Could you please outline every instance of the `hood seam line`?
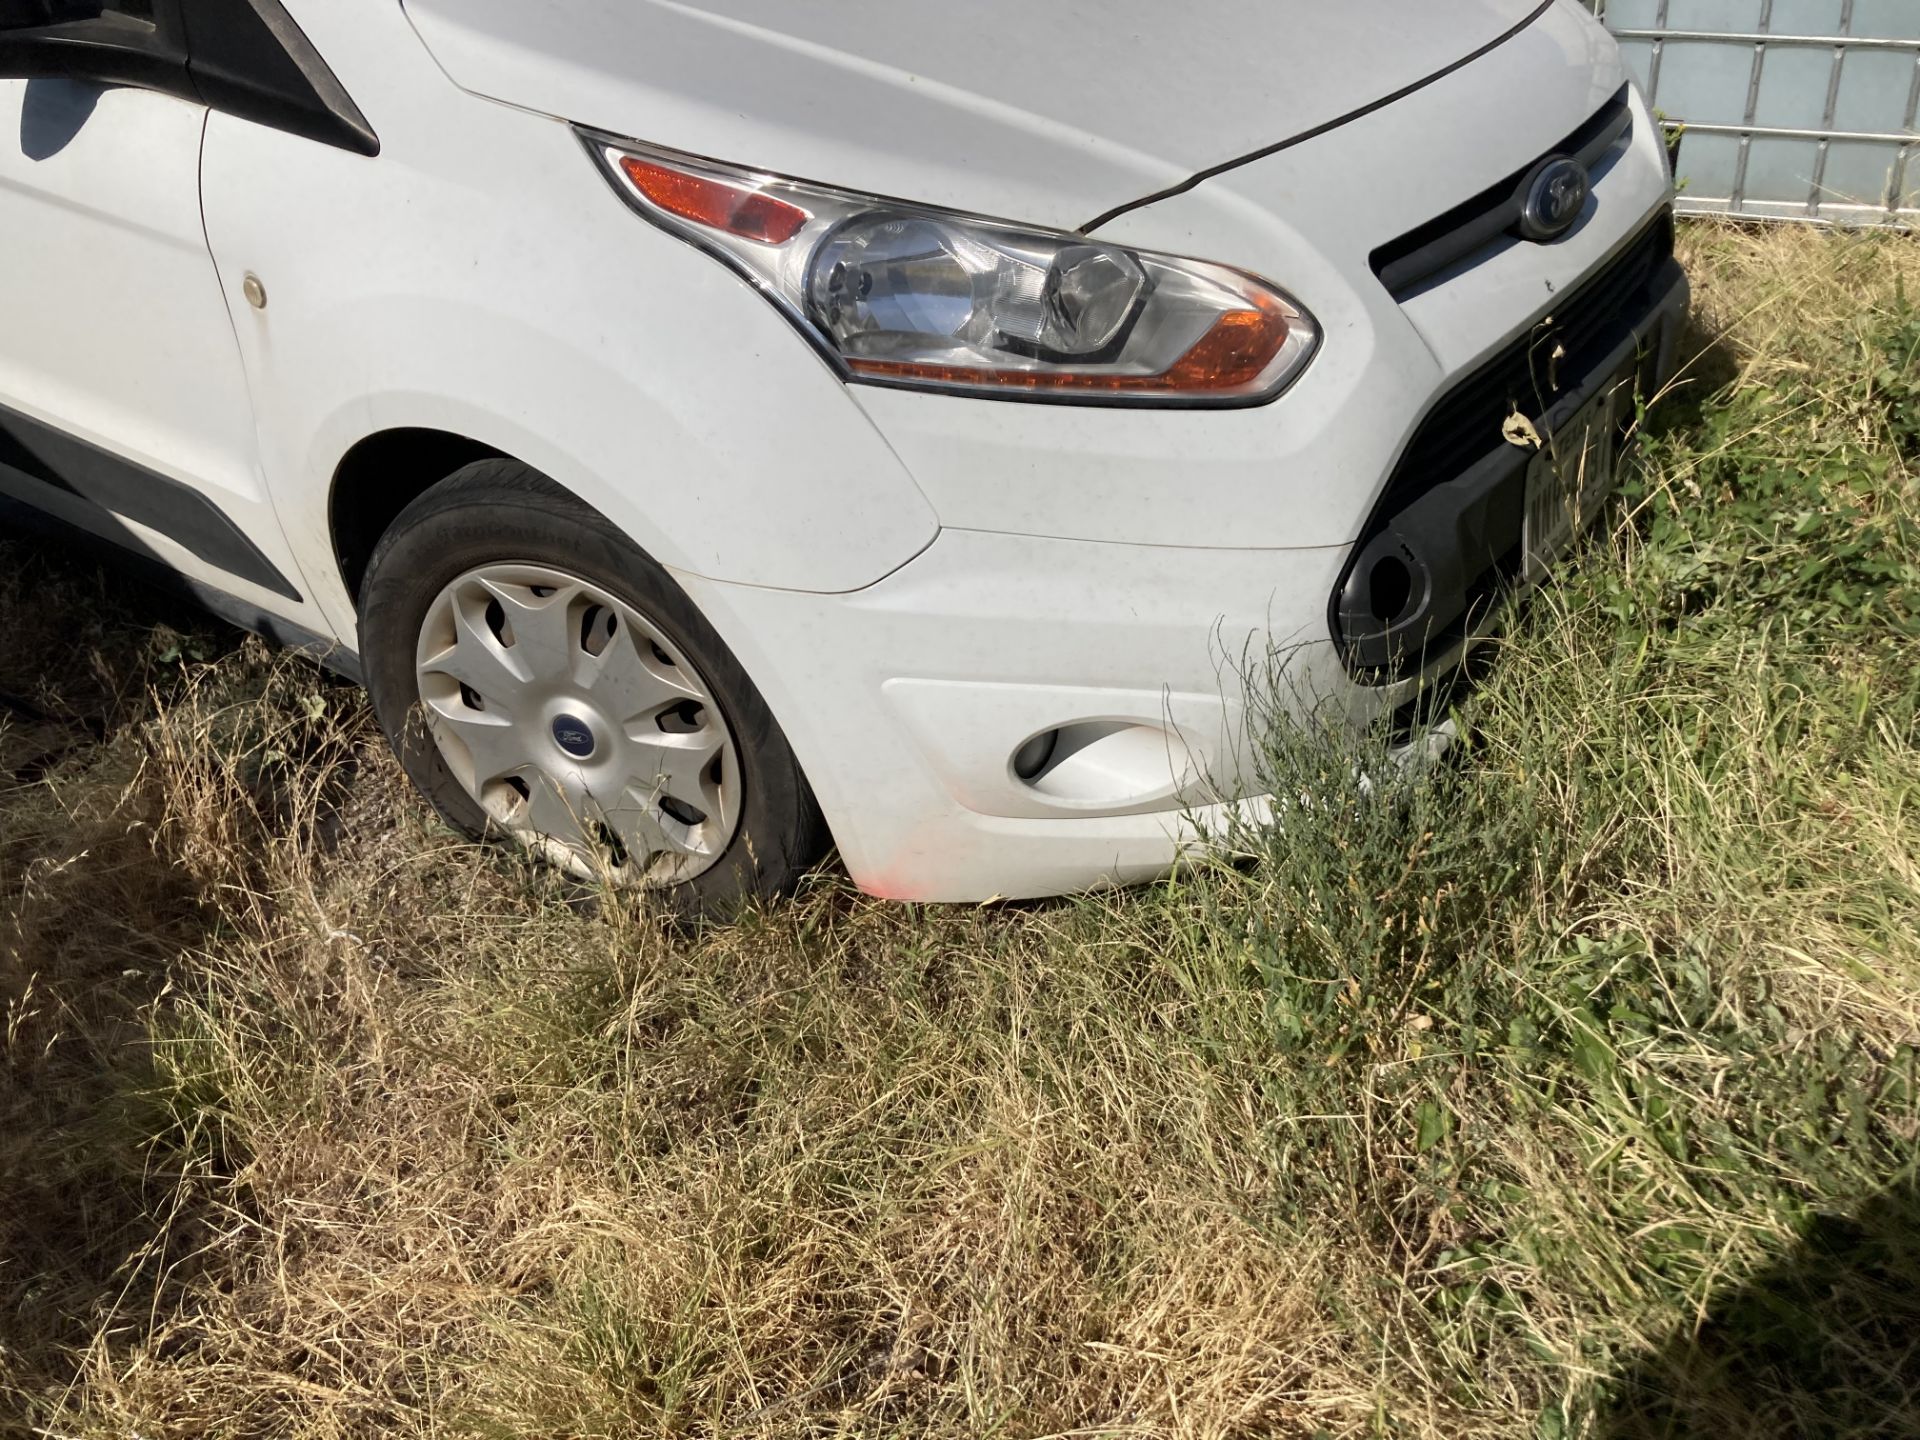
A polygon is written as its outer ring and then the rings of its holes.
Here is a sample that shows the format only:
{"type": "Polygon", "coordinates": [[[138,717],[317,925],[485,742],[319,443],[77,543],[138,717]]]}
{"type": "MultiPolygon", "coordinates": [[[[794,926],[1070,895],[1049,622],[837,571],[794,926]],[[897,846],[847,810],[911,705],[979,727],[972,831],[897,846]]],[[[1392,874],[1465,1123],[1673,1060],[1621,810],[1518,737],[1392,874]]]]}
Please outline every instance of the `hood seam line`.
{"type": "Polygon", "coordinates": [[[1108,210],[1078,228],[1076,233],[1089,234],[1127,213],[1189,192],[1209,179],[1308,142],[1387,107],[1458,72],[1508,43],[1533,25],[1554,6],[1557,0],[1544,0],[1536,9],[1503,34],[1449,65],[1393,93],[1291,137],[1200,171],[1181,183],[1108,210]]]}

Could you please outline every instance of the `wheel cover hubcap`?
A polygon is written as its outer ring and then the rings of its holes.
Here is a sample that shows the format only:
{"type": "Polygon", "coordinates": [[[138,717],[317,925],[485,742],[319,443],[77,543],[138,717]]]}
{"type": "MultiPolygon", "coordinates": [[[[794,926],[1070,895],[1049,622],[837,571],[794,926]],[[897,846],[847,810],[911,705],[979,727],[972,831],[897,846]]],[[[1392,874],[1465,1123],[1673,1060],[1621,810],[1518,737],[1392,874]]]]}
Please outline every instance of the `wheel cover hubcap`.
{"type": "Polygon", "coordinates": [[[581,577],[535,564],[501,563],[470,570],[445,587],[429,608],[419,636],[415,674],[430,733],[458,783],[495,824],[576,875],[628,885],[669,885],[693,879],[719,861],[738,827],[741,783],[735,739],[707,683],[676,644],[631,606],[581,577]]]}

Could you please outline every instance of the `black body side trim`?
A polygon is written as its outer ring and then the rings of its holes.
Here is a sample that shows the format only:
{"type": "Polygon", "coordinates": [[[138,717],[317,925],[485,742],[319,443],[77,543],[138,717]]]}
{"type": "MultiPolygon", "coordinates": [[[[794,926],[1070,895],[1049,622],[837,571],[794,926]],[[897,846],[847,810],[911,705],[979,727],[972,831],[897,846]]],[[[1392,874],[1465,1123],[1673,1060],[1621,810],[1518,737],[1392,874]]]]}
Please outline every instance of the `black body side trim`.
{"type": "Polygon", "coordinates": [[[282,618],[263,613],[258,606],[184,574],[142,546],[129,534],[116,540],[79,527],[6,494],[0,492],[0,529],[24,530],[75,543],[89,551],[109,555],[113,563],[141,581],[169,592],[184,595],[219,619],[278,645],[310,656],[328,670],[354,683],[364,683],[360,656],[354,650],[282,618]]]}
{"type": "Polygon", "coordinates": [[[1122,215],[1190,191],[1211,178],[1310,141],[1340,127],[1385,108],[1449,76],[1493,52],[1529,28],[1555,4],[1555,0],[1546,0],[1509,30],[1463,58],[1402,89],[1292,137],[1198,172],[1180,184],[1113,208],[1080,227],[1080,232],[1089,234],[1122,215]]]}
{"type": "Polygon", "coordinates": [[[0,467],[17,477],[75,496],[108,515],[121,517],[168,536],[197,557],[234,576],[298,603],[303,599],[298,589],[208,497],[184,484],[18,414],[0,406],[0,467]]]}

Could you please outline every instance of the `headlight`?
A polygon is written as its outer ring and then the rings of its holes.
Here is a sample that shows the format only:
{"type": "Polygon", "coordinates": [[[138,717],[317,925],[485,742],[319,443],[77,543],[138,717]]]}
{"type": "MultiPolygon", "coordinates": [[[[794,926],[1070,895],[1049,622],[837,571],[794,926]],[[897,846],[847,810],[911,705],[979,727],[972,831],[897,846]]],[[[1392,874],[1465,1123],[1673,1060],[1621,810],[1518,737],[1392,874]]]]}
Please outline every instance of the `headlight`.
{"type": "Polygon", "coordinates": [[[790,181],[589,134],[586,141],[620,194],[646,218],[717,256],[762,290],[849,380],[988,396],[1120,404],[1254,404],[1273,398],[1305,367],[1318,344],[1318,329],[1303,307],[1270,284],[1226,266],[1130,250],[1081,235],[1037,230],[790,181]]]}

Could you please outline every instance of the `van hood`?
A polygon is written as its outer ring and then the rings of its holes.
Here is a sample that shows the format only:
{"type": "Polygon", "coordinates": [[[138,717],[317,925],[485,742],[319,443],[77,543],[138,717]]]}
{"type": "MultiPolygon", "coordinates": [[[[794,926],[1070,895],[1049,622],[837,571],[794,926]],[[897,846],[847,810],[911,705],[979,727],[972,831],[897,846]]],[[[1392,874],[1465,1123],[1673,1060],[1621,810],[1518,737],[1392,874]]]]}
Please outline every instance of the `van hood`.
{"type": "Polygon", "coordinates": [[[418,34],[453,81],[470,92],[641,141],[822,183],[1067,230],[1246,155],[1325,127],[1418,85],[1499,42],[1548,8],[1536,0],[963,0],[403,0],[418,34]]]}

